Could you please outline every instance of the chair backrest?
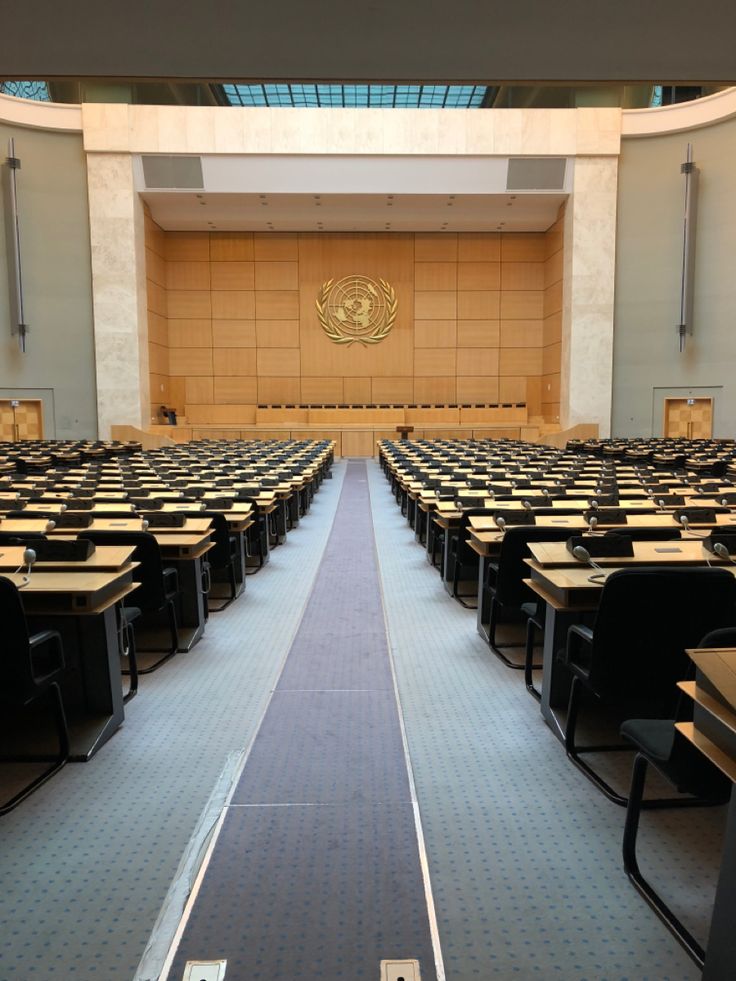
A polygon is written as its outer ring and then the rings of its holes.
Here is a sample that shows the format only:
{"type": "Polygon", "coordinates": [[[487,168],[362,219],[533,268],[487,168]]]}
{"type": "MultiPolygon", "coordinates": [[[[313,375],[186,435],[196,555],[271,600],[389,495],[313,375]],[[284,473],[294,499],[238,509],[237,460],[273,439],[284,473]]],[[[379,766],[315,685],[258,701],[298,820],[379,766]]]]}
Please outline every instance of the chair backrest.
{"type": "Polygon", "coordinates": [[[210,538],[213,546],[207,554],[208,561],[215,567],[225,566],[230,561],[230,534],[227,519],[223,514],[213,511],[207,511],[198,515],[211,519],[210,538]]]}
{"type": "Polygon", "coordinates": [[[3,632],[2,656],[0,660],[0,696],[13,700],[24,697],[32,692],[34,688],[28,628],[20,594],[14,583],[6,577],[0,576],[0,620],[3,632]]]}
{"type": "Polygon", "coordinates": [[[502,605],[514,608],[518,608],[524,603],[530,600],[532,594],[522,581],[529,577],[530,571],[525,559],[532,557],[528,546],[530,542],[548,541],[565,541],[570,535],[570,528],[553,529],[536,526],[516,526],[507,529],[504,533],[500,549],[495,584],[495,596],[502,605]]]}
{"type": "Polygon", "coordinates": [[[133,572],[133,580],[141,585],[131,596],[131,604],[145,610],[159,610],[165,602],[163,578],[163,566],[160,549],[156,539],[150,532],[136,531],[84,531],[78,537],[87,539],[98,545],[128,545],[136,547],[131,560],[140,564],[133,572]]]}
{"type": "Polygon", "coordinates": [[[708,632],[731,625],[736,618],[736,578],[726,569],[645,567],[612,572],[605,582],[596,618],[590,668],[590,684],[602,695],[635,697],[651,707],[655,717],[671,717],[676,698],[676,682],[686,677],[689,665],[684,649],[696,647],[708,632]]]}

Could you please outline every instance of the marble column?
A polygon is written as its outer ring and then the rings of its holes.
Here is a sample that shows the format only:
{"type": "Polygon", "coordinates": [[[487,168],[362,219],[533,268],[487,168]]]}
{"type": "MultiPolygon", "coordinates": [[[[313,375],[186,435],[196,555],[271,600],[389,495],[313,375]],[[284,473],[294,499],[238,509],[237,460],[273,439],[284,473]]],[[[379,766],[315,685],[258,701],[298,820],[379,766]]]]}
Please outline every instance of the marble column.
{"type": "Polygon", "coordinates": [[[614,302],[618,156],[582,157],[575,158],[574,185],[565,216],[562,335],[560,424],[563,429],[582,423],[598,423],[600,436],[610,436],[612,393],[614,302]]]}
{"type": "Polygon", "coordinates": [[[142,427],[150,422],[144,222],[143,204],[134,188],[132,158],[128,153],[88,153],[87,158],[98,417],[99,438],[109,438],[111,425],[124,424],[142,427]]]}

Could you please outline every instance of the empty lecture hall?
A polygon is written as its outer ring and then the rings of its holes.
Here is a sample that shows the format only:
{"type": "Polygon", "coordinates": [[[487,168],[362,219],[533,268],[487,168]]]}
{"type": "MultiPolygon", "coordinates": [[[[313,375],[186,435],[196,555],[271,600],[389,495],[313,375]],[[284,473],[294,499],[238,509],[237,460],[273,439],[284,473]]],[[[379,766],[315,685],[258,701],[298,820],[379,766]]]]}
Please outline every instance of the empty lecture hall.
{"type": "Polygon", "coordinates": [[[732,1],[534,0],[510,6],[497,0],[243,3],[190,1],[0,5],[0,981],[734,981],[736,972],[736,656],[736,6],[732,1]]]}

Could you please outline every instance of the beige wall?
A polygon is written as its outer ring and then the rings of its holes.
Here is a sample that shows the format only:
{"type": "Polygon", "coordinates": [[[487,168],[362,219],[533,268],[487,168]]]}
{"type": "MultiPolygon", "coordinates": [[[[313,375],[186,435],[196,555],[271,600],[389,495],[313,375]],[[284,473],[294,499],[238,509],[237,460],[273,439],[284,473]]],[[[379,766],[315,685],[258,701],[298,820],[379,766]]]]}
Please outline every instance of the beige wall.
{"type": "Polygon", "coordinates": [[[736,275],[736,185],[734,178],[736,155],[736,118],[685,132],[624,139],[620,158],[614,350],[613,430],[615,435],[661,435],[662,406],[665,396],[710,395],[714,397],[714,436],[736,436],[736,275]],[[680,171],[688,141],[692,142],[694,159],[701,172],[696,237],[694,309],[694,335],[688,338],[684,355],[678,349],[679,301],[684,181],[680,171]]]}
{"type": "MultiPolygon", "coordinates": [[[[559,338],[554,342],[554,302],[545,321],[545,297],[552,297],[561,271],[561,235],[559,222],[549,234],[390,234],[352,233],[286,234],[164,233],[148,217],[146,241],[152,407],[169,401],[193,423],[247,421],[249,405],[283,403],[528,403],[530,417],[541,417],[544,358],[550,378],[559,373],[559,338]],[[326,337],[317,318],[315,300],[322,283],[354,273],[385,279],[394,287],[400,310],[390,335],[377,345],[336,345],[326,337]],[[545,290],[545,276],[553,278],[545,290]]],[[[549,399],[548,412],[559,413],[559,406],[549,399]]]]}
{"type": "MultiPolygon", "coordinates": [[[[90,239],[87,200],[86,166],[81,134],[47,131],[0,123],[0,159],[4,164],[9,137],[15,137],[15,153],[21,160],[21,169],[17,174],[25,306],[30,330],[26,355],[19,352],[17,338],[11,338],[5,234],[0,234],[0,397],[42,398],[44,405],[44,429],[46,436],[62,438],[95,438],[97,429],[90,239]]],[[[0,195],[0,225],[4,224],[3,203],[0,195]]]]}

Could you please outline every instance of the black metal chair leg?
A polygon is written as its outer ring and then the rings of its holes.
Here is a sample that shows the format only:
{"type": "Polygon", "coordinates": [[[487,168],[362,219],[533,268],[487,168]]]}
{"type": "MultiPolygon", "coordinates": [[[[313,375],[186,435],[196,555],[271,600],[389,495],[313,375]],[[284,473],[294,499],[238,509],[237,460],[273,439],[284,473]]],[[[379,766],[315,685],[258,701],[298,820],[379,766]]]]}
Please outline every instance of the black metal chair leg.
{"type": "Polygon", "coordinates": [[[128,702],[137,694],[138,688],[138,680],[139,674],[137,662],[137,654],[135,643],[134,631],[132,625],[128,624],[124,629],[127,640],[127,647],[128,669],[122,671],[122,675],[129,675],[129,680],[128,691],[124,694],[123,699],[124,704],[128,702]]]}
{"type": "Polygon", "coordinates": [[[491,649],[498,658],[508,667],[515,670],[520,670],[524,668],[524,664],[515,662],[510,659],[503,653],[502,648],[520,648],[524,646],[520,644],[501,644],[496,641],[496,631],[498,620],[498,605],[493,597],[490,603],[490,611],[488,635],[488,642],[491,649]]]}
{"type": "Polygon", "coordinates": [[[535,664],[533,660],[534,650],[534,639],[536,623],[530,617],[527,623],[526,640],[524,670],[525,685],[527,690],[537,701],[541,701],[541,692],[535,687],[533,679],[533,670],[538,670],[542,668],[542,664],[535,664]]]}
{"type": "Polygon", "coordinates": [[[702,971],[705,961],[705,951],[641,874],[636,854],[636,843],[643,798],[647,767],[647,759],[638,753],[633,764],[632,778],[628,801],[623,842],[623,863],[627,875],[634,886],[680,943],[688,954],[702,971]]]}

